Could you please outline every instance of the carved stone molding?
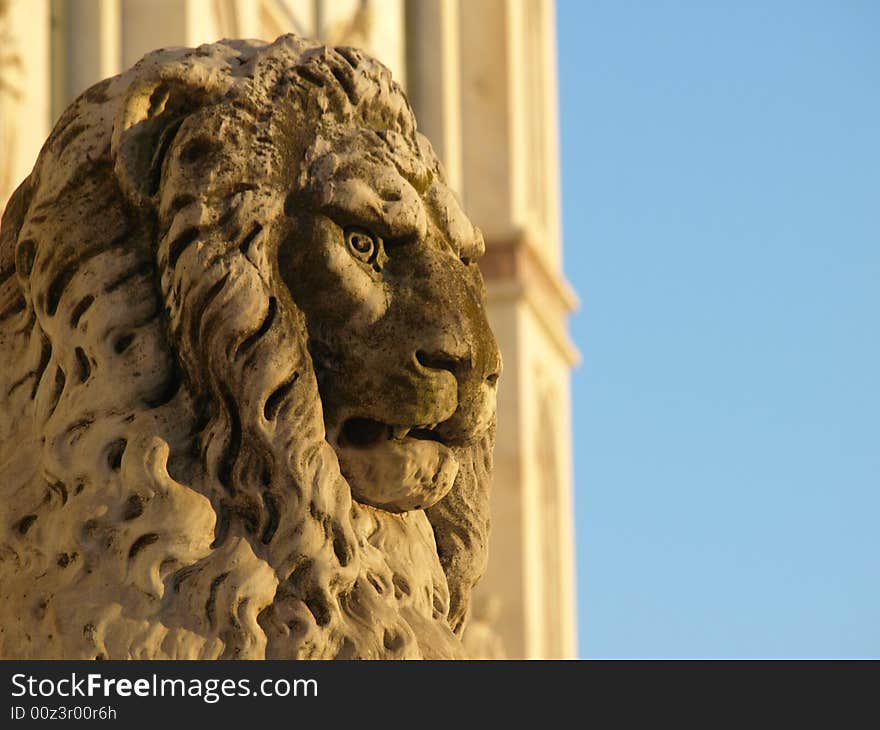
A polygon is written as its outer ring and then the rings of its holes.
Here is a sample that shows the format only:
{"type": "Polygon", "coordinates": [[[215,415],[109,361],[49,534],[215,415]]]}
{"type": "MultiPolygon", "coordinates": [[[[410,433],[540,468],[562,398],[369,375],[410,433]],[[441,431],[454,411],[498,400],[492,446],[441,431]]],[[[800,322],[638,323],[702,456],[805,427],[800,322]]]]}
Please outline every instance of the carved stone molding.
{"type": "Polygon", "coordinates": [[[529,232],[521,230],[510,237],[489,239],[486,246],[486,254],[480,261],[480,268],[485,279],[491,301],[523,300],[531,305],[536,315],[566,362],[574,366],[579,360],[579,355],[565,329],[566,316],[578,306],[578,300],[571,287],[562,276],[550,268],[543,257],[537,252],[541,242],[534,240],[529,232]]]}

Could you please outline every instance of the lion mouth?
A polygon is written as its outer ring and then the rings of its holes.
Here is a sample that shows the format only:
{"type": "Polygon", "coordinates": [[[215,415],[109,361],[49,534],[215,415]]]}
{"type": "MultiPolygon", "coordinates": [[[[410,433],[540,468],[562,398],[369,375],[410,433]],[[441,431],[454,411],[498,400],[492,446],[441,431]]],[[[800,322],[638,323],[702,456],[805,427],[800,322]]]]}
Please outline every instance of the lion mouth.
{"type": "Polygon", "coordinates": [[[459,464],[454,450],[436,431],[438,424],[422,424],[411,426],[394,426],[375,419],[354,416],[343,422],[333,441],[342,474],[348,481],[354,498],[361,503],[393,512],[404,512],[415,509],[426,509],[444,497],[451,488],[458,472],[459,464]]]}
{"type": "Polygon", "coordinates": [[[403,441],[407,438],[424,441],[434,441],[442,444],[446,443],[436,430],[438,423],[411,426],[393,426],[374,419],[359,417],[347,419],[340,430],[341,445],[348,445],[359,448],[368,448],[379,444],[384,441],[403,441]]]}

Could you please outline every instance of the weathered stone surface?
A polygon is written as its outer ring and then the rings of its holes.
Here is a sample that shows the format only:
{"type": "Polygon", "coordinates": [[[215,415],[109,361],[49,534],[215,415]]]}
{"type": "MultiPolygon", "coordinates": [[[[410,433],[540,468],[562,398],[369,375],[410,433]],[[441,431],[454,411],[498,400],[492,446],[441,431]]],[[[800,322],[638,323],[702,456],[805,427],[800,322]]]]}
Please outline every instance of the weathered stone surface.
{"type": "Polygon", "coordinates": [[[483,239],[462,212],[427,141],[417,133],[412,111],[385,68],[355,49],[319,47],[288,35],[269,45],[238,41],[153,53],[127,72],[90,88],[60,118],[31,175],[10,199],[0,233],[0,656],[7,658],[254,658],[459,657],[470,591],[484,567],[499,352],[485,317],[482,282],[476,263],[483,239]]]}

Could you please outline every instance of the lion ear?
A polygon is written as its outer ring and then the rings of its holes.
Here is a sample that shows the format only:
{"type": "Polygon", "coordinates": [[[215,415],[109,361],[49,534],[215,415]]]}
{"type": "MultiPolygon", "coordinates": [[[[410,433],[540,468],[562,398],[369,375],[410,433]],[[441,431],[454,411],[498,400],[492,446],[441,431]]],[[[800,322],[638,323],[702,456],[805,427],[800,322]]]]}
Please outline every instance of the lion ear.
{"type": "Polygon", "coordinates": [[[231,81],[230,76],[185,61],[162,65],[162,58],[152,59],[148,57],[142,64],[149,60],[154,68],[134,80],[115,119],[111,144],[116,172],[123,192],[137,206],[151,206],[155,203],[161,181],[163,162],[181,125],[190,114],[217,101],[229,88],[231,81]]]}

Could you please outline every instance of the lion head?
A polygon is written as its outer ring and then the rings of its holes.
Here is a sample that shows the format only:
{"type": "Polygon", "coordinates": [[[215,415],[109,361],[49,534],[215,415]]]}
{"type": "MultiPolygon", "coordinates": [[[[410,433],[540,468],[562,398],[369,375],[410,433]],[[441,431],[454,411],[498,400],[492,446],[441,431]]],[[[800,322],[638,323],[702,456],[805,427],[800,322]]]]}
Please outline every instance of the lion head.
{"type": "Polygon", "coordinates": [[[499,352],[487,322],[478,259],[484,244],[446,184],[442,169],[387,69],[353,48],[326,48],[286,35],[270,45],[235,41],[151,53],[129,71],[90,88],[62,115],[29,177],[10,200],[0,231],[0,594],[0,655],[9,658],[338,658],[461,657],[460,636],[472,587],[484,568],[499,352]]]}

